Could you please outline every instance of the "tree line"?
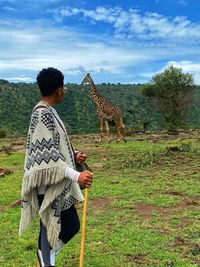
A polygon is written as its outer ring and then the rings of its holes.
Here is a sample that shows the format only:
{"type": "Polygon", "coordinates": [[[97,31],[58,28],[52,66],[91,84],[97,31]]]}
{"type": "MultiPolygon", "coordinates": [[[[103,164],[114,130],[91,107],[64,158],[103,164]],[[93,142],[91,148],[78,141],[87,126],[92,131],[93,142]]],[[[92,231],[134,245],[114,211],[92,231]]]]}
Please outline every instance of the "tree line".
{"type": "MultiPolygon", "coordinates": [[[[104,83],[95,85],[100,94],[106,98],[108,102],[119,107],[122,111],[128,134],[140,131],[176,130],[179,128],[199,128],[200,122],[200,87],[194,85],[191,74],[183,73],[181,69],[175,68],[171,66],[163,72],[154,76],[148,84],[108,84],[104,83]]],[[[2,79],[0,81],[0,129],[9,134],[20,135],[26,135],[28,128],[33,107],[40,100],[40,92],[35,83],[11,83],[2,79]]],[[[98,118],[96,112],[96,106],[92,99],[88,85],[79,85],[70,83],[66,85],[68,89],[64,102],[56,108],[71,134],[98,133],[99,127],[98,118]]],[[[112,121],[111,123],[111,131],[112,129],[112,121]]]]}

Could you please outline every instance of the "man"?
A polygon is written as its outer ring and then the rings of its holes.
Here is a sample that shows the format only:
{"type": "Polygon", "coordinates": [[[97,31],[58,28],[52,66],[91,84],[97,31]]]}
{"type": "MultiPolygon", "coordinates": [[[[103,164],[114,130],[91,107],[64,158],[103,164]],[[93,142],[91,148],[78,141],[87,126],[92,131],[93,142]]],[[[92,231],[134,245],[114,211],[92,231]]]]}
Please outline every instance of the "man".
{"type": "Polygon", "coordinates": [[[40,71],[37,77],[37,83],[41,92],[42,97],[40,102],[34,107],[28,133],[24,169],[24,175],[22,185],[22,208],[19,234],[21,235],[36,216],[38,211],[40,216],[40,231],[37,254],[41,266],[55,266],[55,256],[59,251],[80,229],[80,222],[74,204],[84,199],[80,189],[85,187],[89,188],[91,186],[93,173],[89,171],[77,172],[75,169],[75,162],[83,163],[86,159],[86,155],[81,153],[75,153],[68,137],[67,132],[63,123],[56,111],[53,107],[64,100],[64,76],[60,71],[54,68],[48,68],[40,71]]]}

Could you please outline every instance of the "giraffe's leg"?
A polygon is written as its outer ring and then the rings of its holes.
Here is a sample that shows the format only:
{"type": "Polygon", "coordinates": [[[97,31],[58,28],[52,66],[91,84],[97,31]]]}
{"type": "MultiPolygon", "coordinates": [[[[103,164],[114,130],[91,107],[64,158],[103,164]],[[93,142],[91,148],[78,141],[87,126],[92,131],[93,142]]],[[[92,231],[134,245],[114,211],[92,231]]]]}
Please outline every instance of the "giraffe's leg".
{"type": "Polygon", "coordinates": [[[105,125],[107,134],[108,142],[109,144],[111,140],[110,135],[108,122],[109,121],[105,120],[105,125]]]}
{"type": "Polygon", "coordinates": [[[120,118],[121,117],[117,118],[114,119],[117,131],[117,143],[120,142],[121,135],[120,131],[121,127],[121,122],[120,118]]]}
{"type": "Polygon", "coordinates": [[[120,142],[120,125],[116,125],[117,129],[117,143],[120,142]]]}
{"type": "Polygon", "coordinates": [[[102,140],[103,124],[103,118],[100,118],[100,125],[99,136],[98,143],[100,144],[102,140]]]}
{"type": "Polygon", "coordinates": [[[122,121],[121,122],[121,130],[124,142],[126,143],[127,142],[126,137],[126,128],[122,121]]]}

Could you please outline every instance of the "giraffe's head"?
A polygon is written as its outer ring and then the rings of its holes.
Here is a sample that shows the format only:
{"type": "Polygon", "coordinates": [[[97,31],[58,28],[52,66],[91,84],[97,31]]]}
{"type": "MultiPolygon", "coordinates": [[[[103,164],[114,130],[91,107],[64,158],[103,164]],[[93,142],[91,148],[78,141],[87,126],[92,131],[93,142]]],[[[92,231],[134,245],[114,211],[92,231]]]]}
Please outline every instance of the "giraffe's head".
{"type": "Polygon", "coordinates": [[[82,81],[81,85],[82,84],[89,83],[92,79],[89,72],[88,74],[87,72],[87,74],[82,81]]]}

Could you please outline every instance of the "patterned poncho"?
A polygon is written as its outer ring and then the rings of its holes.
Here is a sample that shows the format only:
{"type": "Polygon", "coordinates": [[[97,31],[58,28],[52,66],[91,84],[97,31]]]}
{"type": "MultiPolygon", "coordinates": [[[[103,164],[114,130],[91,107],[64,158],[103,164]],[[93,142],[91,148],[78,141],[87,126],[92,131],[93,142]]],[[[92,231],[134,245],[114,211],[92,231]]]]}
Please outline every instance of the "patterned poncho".
{"type": "Polygon", "coordinates": [[[19,234],[22,235],[24,231],[37,215],[38,211],[41,219],[47,230],[47,237],[52,247],[55,248],[60,230],[60,212],[68,208],[75,203],[83,201],[83,196],[77,183],[72,181],[64,176],[66,166],[75,169],[74,155],[66,130],[56,117],[51,107],[43,102],[39,102],[34,109],[32,115],[28,133],[24,169],[24,175],[22,185],[22,200],[21,219],[20,223],[19,234]],[[43,202],[40,208],[39,207],[37,195],[37,188],[45,186],[46,190],[43,202]]]}

